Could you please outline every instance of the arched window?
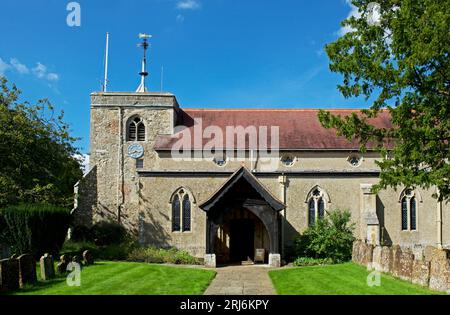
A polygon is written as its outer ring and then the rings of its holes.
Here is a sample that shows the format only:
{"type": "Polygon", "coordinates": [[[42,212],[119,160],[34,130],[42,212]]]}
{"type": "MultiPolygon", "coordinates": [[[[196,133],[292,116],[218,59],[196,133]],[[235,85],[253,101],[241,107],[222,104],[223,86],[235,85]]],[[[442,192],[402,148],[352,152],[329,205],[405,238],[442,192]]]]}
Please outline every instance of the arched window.
{"type": "Polygon", "coordinates": [[[325,215],[326,210],[325,209],[325,201],[329,201],[328,195],[319,187],[314,187],[310,192],[307,197],[308,207],[308,222],[309,226],[314,225],[318,219],[323,219],[325,215]]]}
{"type": "Polygon", "coordinates": [[[408,231],[408,230],[412,231],[417,230],[417,203],[416,192],[411,189],[405,189],[402,193],[400,198],[401,204],[401,227],[403,231],[408,231]]]}
{"type": "Polygon", "coordinates": [[[181,230],[180,217],[181,208],[180,205],[180,200],[178,195],[175,195],[175,196],[172,202],[172,231],[179,231],[181,230]]]}
{"type": "Polygon", "coordinates": [[[190,231],[191,229],[191,204],[188,193],[187,195],[186,193],[183,198],[183,208],[182,206],[183,212],[183,231],[190,231]]]}
{"type": "Polygon", "coordinates": [[[407,230],[408,228],[408,215],[407,204],[407,200],[405,196],[402,200],[401,204],[402,218],[402,230],[407,230]]]}
{"type": "Polygon", "coordinates": [[[128,125],[127,136],[127,140],[130,141],[145,141],[146,138],[145,125],[141,117],[136,117],[130,121],[128,125]]]}
{"type": "Polygon", "coordinates": [[[172,196],[172,202],[171,200],[172,208],[172,232],[186,232],[191,231],[191,211],[192,205],[191,198],[188,192],[185,189],[181,188],[172,196]]]}
{"type": "Polygon", "coordinates": [[[310,226],[314,225],[315,221],[315,201],[311,198],[309,202],[308,209],[308,222],[309,226],[310,226]]]}

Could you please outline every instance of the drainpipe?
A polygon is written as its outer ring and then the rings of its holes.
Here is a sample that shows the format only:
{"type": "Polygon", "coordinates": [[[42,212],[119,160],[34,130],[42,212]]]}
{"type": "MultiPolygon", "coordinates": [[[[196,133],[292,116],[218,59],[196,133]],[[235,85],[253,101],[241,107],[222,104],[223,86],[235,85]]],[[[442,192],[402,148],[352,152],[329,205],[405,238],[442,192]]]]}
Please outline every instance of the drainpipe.
{"type": "MultiPolygon", "coordinates": [[[[442,201],[439,201],[438,199],[437,204],[437,221],[436,219],[437,227],[437,248],[442,249],[442,201]]],[[[439,196],[440,194],[439,189],[437,189],[437,195],[439,196]]]]}
{"type": "Polygon", "coordinates": [[[118,134],[118,152],[117,159],[118,165],[117,163],[118,168],[117,187],[117,220],[120,224],[121,218],[121,209],[124,201],[123,190],[124,186],[123,177],[123,139],[122,116],[123,116],[121,107],[118,107],[118,129],[119,127],[118,134]]]}
{"type": "MultiPolygon", "coordinates": [[[[287,178],[284,173],[279,177],[280,189],[280,199],[285,206],[286,204],[286,190],[287,178]]],[[[281,255],[284,255],[284,250],[285,244],[284,240],[285,238],[285,232],[286,212],[286,207],[282,210],[281,235],[281,246],[280,251],[281,249],[281,255]]]]}

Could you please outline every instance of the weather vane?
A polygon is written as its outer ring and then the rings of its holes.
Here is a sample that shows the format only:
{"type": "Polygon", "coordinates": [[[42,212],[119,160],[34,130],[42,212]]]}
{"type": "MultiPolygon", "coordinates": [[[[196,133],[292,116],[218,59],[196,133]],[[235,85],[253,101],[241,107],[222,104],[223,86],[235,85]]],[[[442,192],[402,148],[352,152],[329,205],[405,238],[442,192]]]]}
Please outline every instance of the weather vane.
{"type": "Polygon", "coordinates": [[[138,44],[138,47],[142,47],[144,51],[144,55],[143,55],[141,72],[139,74],[141,77],[141,82],[137,90],[135,91],[138,93],[142,93],[147,92],[145,81],[146,77],[150,74],[146,71],[146,56],[147,50],[150,45],[147,40],[153,36],[143,33],[139,33],[139,38],[143,40],[142,43],[138,44]]]}

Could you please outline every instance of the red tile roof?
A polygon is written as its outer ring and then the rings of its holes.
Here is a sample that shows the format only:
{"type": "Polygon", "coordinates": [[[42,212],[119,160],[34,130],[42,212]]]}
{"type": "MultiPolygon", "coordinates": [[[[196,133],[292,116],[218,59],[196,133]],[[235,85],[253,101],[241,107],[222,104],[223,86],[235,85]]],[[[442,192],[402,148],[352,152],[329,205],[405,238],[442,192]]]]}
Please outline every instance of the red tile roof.
{"type": "MultiPolygon", "coordinates": [[[[338,137],[335,130],[322,127],[317,117],[319,110],[314,109],[196,109],[182,109],[178,114],[178,121],[177,125],[186,126],[183,132],[190,131],[192,140],[190,147],[185,149],[200,149],[212,139],[204,139],[200,142],[194,144],[194,126],[202,131],[209,126],[215,125],[221,129],[225,138],[227,126],[235,127],[240,126],[244,127],[255,126],[257,131],[262,126],[267,126],[268,142],[269,148],[271,143],[270,134],[271,126],[279,126],[279,149],[308,150],[339,150],[343,149],[358,150],[359,146],[357,141],[348,142],[344,137],[338,137]],[[201,125],[193,122],[201,118],[201,125]]],[[[154,146],[156,150],[171,150],[173,145],[179,140],[181,131],[173,135],[158,135],[154,146]]],[[[369,119],[370,123],[378,127],[390,128],[392,126],[388,111],[380,112],[377,118],[369,119]]],[[[345,116],[360,110],[355,109],[335,109],[329,111],[333,114],[345,116]]],[[[243,149],[243,147],[235,145],[233,149],[243,149]]],[[[219,149],[228,148],[224,139],[224,146],[219,149]]],[[[244,146],[248,149],[248,140],[244,146]]]]}

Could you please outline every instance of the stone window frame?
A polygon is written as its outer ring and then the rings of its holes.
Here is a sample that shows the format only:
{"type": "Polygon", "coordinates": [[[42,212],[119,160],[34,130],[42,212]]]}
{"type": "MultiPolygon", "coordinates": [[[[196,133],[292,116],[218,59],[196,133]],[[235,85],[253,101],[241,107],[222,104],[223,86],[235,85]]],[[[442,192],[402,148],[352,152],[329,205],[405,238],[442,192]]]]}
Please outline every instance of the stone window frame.
{"type": "Polygon", "coordinates": [[[283,166],[289,168],[293,167],[297,162],[298,159],[297,158],[295,155],[287,153],[288,154],[284,154],[280,157],[280,161],[283,166]],[[292,162],[290,164],[286,164],[284,160],[286,158],[291,158],[292,160],[292,162]]]}
{"type": "Polygon", "coordinates": [[[171,226],[170,228],[172,233],[178,234],[182,233],[183,234],[187,234],[192,233],[194,229],[194,225],[193,214],[196,207],[196,200],[190,189],[186,187],[182,186],[177,188],[171,196],[169,202],[169,209],[171,226]],[[173,202],[175,199],[175,197],[178,197],[180,202],[180,220],[179,224],[180,228],[179,230],[173,230],[173,202]],[[188,196],[190,203],[190,230],[184,230],[184,208],[183,201],[186,195],[188,196]]]}
{"type": "Polygon", "coordinates": [[[131,142],[145,142],[147,139],[147,130],[145,121],[143,117],[137,114],[134,114],[128,118],[126,125],[126,141],[131,142]],[[139,127],[140,127],[143,126],[144,130],[144,138],[143,140],[139,138],[139,127]],[[130,133],[131,133],[130,129],[132,125],[135,125],[135,138],[131,139],[130,133]]]}
{"type": "Polygon", "coordinates": [[[363,156],[362,156],[358,154],[352,154],[347,157],[347,161],[351,167],[356,168],[360,167],[362,164],[364,159],[363,156]],[[352,164],[351,160],[355,158],[359,159],[358,160],[358,164],[356,165],[352,164]]]}
{"type": "Polygon", "coordinates": [[[225,154],[215,154],[212,158],[212,162],[218,167],[224,167],[228,164],[229,160],[229,157],[225,154]],[[218,161],[220,159],[224,161],[224,163],[223,164],[219,164],[218,161]]]}
{"type": "Polygon", "coordinates": [[[329,209],[330,208],[331,200],[329,195],[325,189],[318,185],[316,185],[310,189],[307,195],[305,200],[307,217],[307,222],[308,226],[312,226],[310,224],[310,212],[309,214],[310,206],[310,202],[313,201],[314,203],[315,214],[314,218],[314,222],[318,222],[317,221],[319,217],[319,201],[322,200],[323,202],[324,208],[324,212],[323,217],[324,219],[327,215],[327,209],[329,209]]]}
{"type": "Polygon", "coordinates": [[[135,160],[135,165],[137,170],[141,170],[145,168],[144,167],[145,163],[143,158],[140,158],[135,160]]]}
{"type": "Polygon", "coordinates": [[[419,231],[419,204],[423,203],[422,197],[419,191],[410,187],[406,187],[400,194],[398,201],[400,205],[400,228],[402,232],[415,232],[419,231]],[[415,229],[411,229],[411,206],[413,197],[415,204],[415,229]],[[403,229],[403,201],[406,199],[407,212],[406,213],[407,221],[407,225],[406,229],[403,229]]]}

